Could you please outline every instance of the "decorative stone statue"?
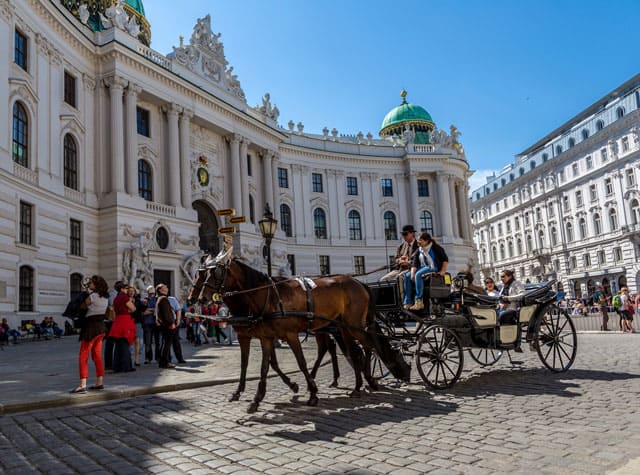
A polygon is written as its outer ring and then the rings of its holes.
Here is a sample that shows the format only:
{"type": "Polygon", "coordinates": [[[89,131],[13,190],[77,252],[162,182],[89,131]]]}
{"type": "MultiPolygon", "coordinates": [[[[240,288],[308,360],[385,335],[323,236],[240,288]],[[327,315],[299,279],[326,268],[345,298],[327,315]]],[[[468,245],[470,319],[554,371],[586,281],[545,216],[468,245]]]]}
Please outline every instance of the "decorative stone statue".
{"type": "Polygon", "coordinates": [[[78,13],[79,18],[81,22],[81,23],[86,25],[90,17],[90,12],[86,3],[84,3],[79,6],[78,13]]]}
{"type": "MultiPolygon", "coordinates": [[[[148,232],[142,232],[136,236],[129,249],[126,249],[123,254],[123,264],[122,262],[123,275],[130,285],[142,290],[153,283],[153,279],[152,268],[149,256],[149,249],[151,244],[151,240],[148,232]]],[[[124,233],[131,232],[126,227],[124,233]]]]}

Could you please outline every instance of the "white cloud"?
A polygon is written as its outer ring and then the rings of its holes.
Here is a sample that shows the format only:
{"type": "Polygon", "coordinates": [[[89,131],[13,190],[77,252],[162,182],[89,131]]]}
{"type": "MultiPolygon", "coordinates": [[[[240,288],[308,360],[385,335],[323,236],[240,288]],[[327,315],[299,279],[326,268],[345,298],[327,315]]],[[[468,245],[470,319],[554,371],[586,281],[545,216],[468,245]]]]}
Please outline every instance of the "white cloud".
{"type": "Polygon", "coordinates": [[[472,176],[470,177],[469,182],[470,193],[481,187],[486,184],[486,178],[494,174],[498,174],[500,170],[490,170],[486,169],[484,170],[476,170],[472,176]]]}

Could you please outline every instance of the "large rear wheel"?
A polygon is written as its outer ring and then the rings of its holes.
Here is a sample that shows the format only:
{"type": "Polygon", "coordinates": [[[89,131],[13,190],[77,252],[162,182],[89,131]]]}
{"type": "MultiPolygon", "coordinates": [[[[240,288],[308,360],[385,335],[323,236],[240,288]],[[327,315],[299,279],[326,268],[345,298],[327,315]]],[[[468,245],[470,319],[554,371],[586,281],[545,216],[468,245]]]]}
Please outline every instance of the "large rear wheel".
{"type": "Polygon", "coordinates": [[[501,357],[503,353],[501,350],[491,349],[469,348],[468,351],[472,359],[482,366],[490,366],[496,363],[501,357]]]}
{"type": "Polygon", "coordinates": [[[432,325],[421,335],[416,357],[416,361],[418,372],[427,385],[435,389],[445,389],[451,387],[459,378],[462,371],[464,358],[462,346],[458,337],[453,331],[440,325],[432,325]]]}
{"type": "Polygon", "coordinates": [[[537,322],[536,325],[534,345],[541,361],[548,369],[554,372],[563,372],[568,370],[574,362],[577,351],[577,337],[575,327],[571,319],[566,311],[554,305],[549,305],[545,310],[545,312],[537,322]]]}

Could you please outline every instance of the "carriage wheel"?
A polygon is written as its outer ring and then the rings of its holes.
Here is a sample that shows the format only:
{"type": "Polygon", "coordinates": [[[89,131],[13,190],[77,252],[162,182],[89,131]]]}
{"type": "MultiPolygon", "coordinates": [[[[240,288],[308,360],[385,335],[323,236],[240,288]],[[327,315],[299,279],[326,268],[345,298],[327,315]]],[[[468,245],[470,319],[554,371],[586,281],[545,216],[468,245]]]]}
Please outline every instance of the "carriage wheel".
{"type": "Polygon", "coordinates": [[[459,379],[463,366],[463,350],[458,336],[451,330],[440,325],[431,325],[421,336],[416,356],[416,361],[418,372],[426,384],[435,389],[443,389],[451,387],[459,379]]]}
{"type": "Polygon", "coordinates": [[[487,349],[469,348],[468,351],[472,359],[482,366],[490,366],[496,363],[501,357],[503,353],[501,350],[491,349],[487,349]]]}
{"type": "Polygon", "coordinates": [[[371,376],[377,381],[387,377],[390,373],[390,372],[375,352],[371,352],[369,356],[368,364],[371,371],[371,376]]]}
{"type": "Polygon", "coordinates": [[[545,310],[545,312],[536,324],[535,337],[534,345],[541,361],[548,369],[554,372],[563,372],[568,370],[574,362],[577,351],[577,337],[575,327],[567,312],[554,305],[550,305],[545,310]]]}

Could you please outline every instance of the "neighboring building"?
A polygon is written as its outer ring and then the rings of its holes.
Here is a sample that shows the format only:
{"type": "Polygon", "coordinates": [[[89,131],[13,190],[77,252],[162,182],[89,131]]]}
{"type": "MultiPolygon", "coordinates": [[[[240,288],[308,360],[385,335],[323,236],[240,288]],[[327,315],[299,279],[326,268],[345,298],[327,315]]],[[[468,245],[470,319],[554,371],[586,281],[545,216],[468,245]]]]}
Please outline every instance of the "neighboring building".
{"type": "Polygon", "coordinates": [[[122,277],[142,290],[149,284],[165,281],[176,295],[184,295],[204,252],[219,252],[219,228],[229,226],[228,218],[216,215],[220,209],[233,208],[247,219],[233,235],[234,250],[256,267],[266,269],[258,223],[267,204],[272,208],[279,227],[271,248],[275,272],[309,273],[363,273],[384,266],[395,251],[402,225],[409,223],[432,232],[450,253],[452,271],[471,264],[474,257],[468,209],[468,165],[454,126],[450,135],[437,129],[428,112],[405,101],[387,115],[377,140],[371,134],[343,135],[325,128],[322,134],[305,134],[303,124],[290,121],[286,129],[278,125],[279,111],[266,93],[260,106],[249,107],[238,79],[225,56],[220,34],[212,33],[210,16],[198,20],[188,43],[182,40],[167,57],[149,48],[152,32],[141,1],[0,0],[0,102],[7,112],[0,119],[0,241],[0,314],[11,319],[11,326],[43,314],[59,314],[80,285],[83,276],[99,273],[111,283],[122,277]]]}
{"type": "Polygon", "coordinates": [[[640,290],[640,191],[638,183],[640,179],[640,75],[637,75],[516,156],[516,163],[508,165],[496,176],[488,178],[485,185],[471,193],[471,217],[474,228],[474,240],[479,253],[479,267],[483,276],[497,277],[501,269],[512,268],[521,281],[557,279],[559,288],[574,298],[593,293],[599,281],[612,293],[627,284],[633,292],[640,290]]]}

